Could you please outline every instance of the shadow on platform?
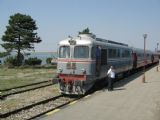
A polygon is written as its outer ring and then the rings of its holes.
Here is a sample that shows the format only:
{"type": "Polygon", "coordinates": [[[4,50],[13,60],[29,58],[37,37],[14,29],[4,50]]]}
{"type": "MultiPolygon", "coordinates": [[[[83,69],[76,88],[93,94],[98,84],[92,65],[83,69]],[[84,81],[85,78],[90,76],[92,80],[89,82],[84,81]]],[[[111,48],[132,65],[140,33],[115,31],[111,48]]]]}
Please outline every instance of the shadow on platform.
{"type": "MultiPolygon", "coordinates": [[[[142,76],[144,72],[142,67],[138,72],[135,73],[130,75],[130,76],[127,77],[117,81],[114,83],[114,87],[117,88],[123,87],[125,85],[129,83],[139,77],[143,77],[142,76]]],[[[157,65],[152,65],[154,66],[150,66],[146,68],[146,72],[155,67],[157,65]]],[[[149,82],[144,82],[147,83],[149,82]]]]}
{"type": "MultiPolygon", "coordinates": [[[[134,73],[129,75],[129,76],[116,81],[114,84],[114,91],[122,90],[126,90],[126,88],[122,87],[125,85],[129,83],[139,77],[143,75],[143,68],[141,68],[136,72],[134,73]]],[[[107,89],[107,83],[105,82],[102,83],[101,81],[99,84],[94,85],[93,89],[89,91],[89,94],[91,94],[97,91],[101,90],[106,91],[107,89]]],[[[152,65],[154,66],[150,66],[146,68],[146,72],[151,69],[155,67],[157,65],[152,65]]],[[[105,81],[107,80],[102,80],[105,81]]],[[[146,83],[148,83],[147,81],[146,83]]]]}

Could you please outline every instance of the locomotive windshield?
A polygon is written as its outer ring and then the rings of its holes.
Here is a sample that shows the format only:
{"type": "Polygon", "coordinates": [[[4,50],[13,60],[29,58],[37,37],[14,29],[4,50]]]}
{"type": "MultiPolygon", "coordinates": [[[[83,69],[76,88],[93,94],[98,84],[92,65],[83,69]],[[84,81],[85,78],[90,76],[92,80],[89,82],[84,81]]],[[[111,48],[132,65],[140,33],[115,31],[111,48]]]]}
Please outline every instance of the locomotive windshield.
{"type": "Polygon", "coordinates": [[[59,50],[59,58],[69,58],[70,56],[70,47],[68,46],[61,46],[59,50]]]}
{"type": "Polygon", "coordinates": [[[89,47],[87,46],[75,46],[74,51],[74,58],[88,58],[89,56],[89,47]]]}

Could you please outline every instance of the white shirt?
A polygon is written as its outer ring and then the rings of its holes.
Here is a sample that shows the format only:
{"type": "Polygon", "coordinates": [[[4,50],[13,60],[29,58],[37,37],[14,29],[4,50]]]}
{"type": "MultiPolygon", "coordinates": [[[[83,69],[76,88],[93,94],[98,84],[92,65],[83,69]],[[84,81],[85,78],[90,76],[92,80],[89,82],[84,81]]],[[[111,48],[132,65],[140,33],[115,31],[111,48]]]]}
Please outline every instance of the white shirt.
{"type": "Polygon", "coordinates": [[[115,78],[115,71],[114,70],[110,68],[107,73],[108,76],[109,74],[109,77],[114,78],[115,78]]]}

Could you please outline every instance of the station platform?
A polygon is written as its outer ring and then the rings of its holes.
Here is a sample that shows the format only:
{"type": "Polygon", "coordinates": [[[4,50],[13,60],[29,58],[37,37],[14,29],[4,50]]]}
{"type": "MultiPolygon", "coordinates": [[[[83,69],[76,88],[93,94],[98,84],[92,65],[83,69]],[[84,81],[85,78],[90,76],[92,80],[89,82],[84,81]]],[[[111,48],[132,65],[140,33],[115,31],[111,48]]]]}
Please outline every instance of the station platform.
{"type": "Polygon", "coordinates": [[[159,67],[159,72],[156,71],[156,67],[152,67],[152,68],[145,72],[146,82],[147,83],[142,83],[142,78],[143,72],[140,72],[130,76],[130,77],[124,79],[119,81],[114,84],[114,91],[110,92],[106,89],[100,90],[79,100],[72,103],[66,107],[61,109],[58,109],[46,114],[46,115],[40,118],[40,120],[160,120],[160,69],[159,67]]]}

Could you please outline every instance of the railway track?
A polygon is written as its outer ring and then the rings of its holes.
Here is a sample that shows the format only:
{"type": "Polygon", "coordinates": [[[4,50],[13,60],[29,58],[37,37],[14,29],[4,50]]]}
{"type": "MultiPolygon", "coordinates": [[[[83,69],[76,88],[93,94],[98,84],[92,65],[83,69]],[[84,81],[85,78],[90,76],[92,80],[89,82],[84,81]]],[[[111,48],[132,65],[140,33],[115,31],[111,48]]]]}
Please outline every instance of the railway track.
{"type": "Polygon", "coordinates": [[[44,114],[53,110],[64,106],[76,100],[81,98],[83,96],[79,97],[69,97],[62,95],[57,95],[59,96],[52,97],[35,103],[25,106],[21,108],[15,109],[16,110],[5,112],[7,113],[0,114],[0,118],[3,120],[3,119],[8,120],[21,120],[25,119],[26,120],[30,120],[38,117],[44,114]]]}
{"type": "Polygon", "coordinates": [[[2,100],[11,95],[18,94],[29,91],[45,87],[50,86],[57,83],[57,81],[55,78],[54,81],[49,80],[35,83],[30,84],[22,86],[20,86],[8,89],[2,90],[0,90],[1,93],[0,98],[2,100]]]}
{"type": "MultiPolygon", "coordinates": [[[[49,98],[44,100],[33,103],[22,107],[17,109],[11,110],[13,111],[8,111],[4,113],[0,113],[0,119],[5,120],[24,120],[22,119],[28,120],[36,118],[49,112],[56,109],[64,106],[74,101],[83,97],[85,96],[77,97],[73,97],[69,96],[69,97],[62,95],[57,95],[59,96],[51,97],[49,98]]],[[[97,91],[95,90],[103,89],[104,86],[100,86],[102,87],[94,88],[94,90],[89,92],[91,93],[92,95],[92,92],[97,91]]],[[[148,66],[146,70],[150,69],[151,68],[155,66],[148,66]]],[[[141,71],[141,70],[134,73],[136,74],[143,71],[141,71]]]]}

